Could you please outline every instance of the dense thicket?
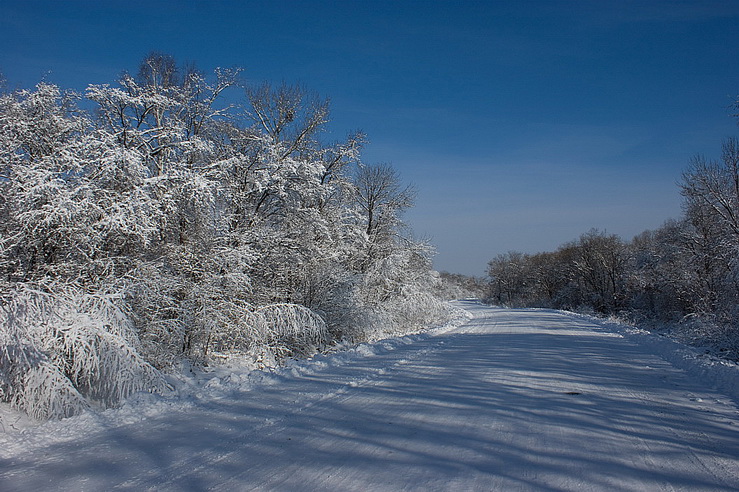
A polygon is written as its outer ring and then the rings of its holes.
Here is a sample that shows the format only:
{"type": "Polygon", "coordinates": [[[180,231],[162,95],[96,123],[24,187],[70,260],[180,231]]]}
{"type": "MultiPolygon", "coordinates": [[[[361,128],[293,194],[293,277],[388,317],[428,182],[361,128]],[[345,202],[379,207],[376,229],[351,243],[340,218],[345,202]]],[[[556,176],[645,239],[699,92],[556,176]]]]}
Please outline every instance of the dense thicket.
{"type": "Polygon", "coordinates": [[[488,264],[489,288],[488,296],[493,303],[517,306],[533,306],[592,311],[603,314],[614,314],[647,324],[675,327],[677,335],[687,341],[713,345],[729,357],[739,360],[739,141],[732,138],[724,142],[720,161],[709,161],[699,156],[694,158],[682,176],[681,191],[684,198],[684,216],[678,220],[671,220],[655,231],[647,231],[627,242],[617,236],[594,230],[552,252],[529,254],[514,252],[499,255],[488,264]]]}
{"type": "Polygon", "coordinates": [[[0,396],[37,417],[69,415],[95,403],[113,404],[138,389],[156,391],[166,386],[159,371],[185,358],[206,364],[216,355],[235,353],[277,358],[309,352],[338,339],[360,340],[393,331],[414,329],[443,315],[442,305],[432,293],[440,280],[430,267],[430,247],[404,236],[400,217],[414,196],[389,166],[362,164],[360,154],[364,140],[360,133],[327,145],[322,139],[329,115],[328,102],[292,85],[241,87],[238,70],[216,70],[212,77],[178,66],[170,56],[154,53],[143,61],[137,74],[124,73],[117,84],[90,85],[82,96],[47,83],[0,95],[0,396]],[[236,103],[226,104],[225,92],[242,94],[236,103]]]}

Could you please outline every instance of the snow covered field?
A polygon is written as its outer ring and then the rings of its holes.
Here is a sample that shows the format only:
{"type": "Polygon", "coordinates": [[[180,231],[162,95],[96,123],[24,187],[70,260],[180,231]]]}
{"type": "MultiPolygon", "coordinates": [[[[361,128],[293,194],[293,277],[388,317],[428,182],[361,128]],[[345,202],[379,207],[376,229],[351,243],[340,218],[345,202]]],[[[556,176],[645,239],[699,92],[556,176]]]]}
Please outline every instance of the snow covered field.
{"type": "Polygon", "coordinates": [[[14,431],[7,415],[0,433],[0,491],[73,490],[507,490],[739,490],[739,419],[737,366],[704,360],[667,340],[620,326],[556,311],[494,309],[469,301],[459,303],[472,316],[467,322],[411,336],[388,340],[300,363],[271,372],[251,372],[235,367],[205,374],[174,396],[141,395],[121,408],[14,431]]]}

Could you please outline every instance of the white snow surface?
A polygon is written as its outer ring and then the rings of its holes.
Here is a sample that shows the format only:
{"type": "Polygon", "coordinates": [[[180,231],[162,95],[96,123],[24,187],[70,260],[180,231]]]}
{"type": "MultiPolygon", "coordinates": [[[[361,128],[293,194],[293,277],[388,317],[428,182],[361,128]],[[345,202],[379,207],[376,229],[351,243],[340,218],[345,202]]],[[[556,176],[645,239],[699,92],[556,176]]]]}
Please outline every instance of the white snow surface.
{"type": "Polygon", "coordinates": [[[33,427],[4,412],[0,430],[0,491],[76,490],[275,490],[279,491],[516,490],[739,490],[739,366],[710,359],[669,340],[625,326],[558,311],[491,308],[472,301],[458,301],[467,314],[461,321],[423,333],[380,341],[268,371],[257,371],[234,363],[177,382],[177,391],[167,396],[139,394],[118,409],[90,413],[33,427]]]}

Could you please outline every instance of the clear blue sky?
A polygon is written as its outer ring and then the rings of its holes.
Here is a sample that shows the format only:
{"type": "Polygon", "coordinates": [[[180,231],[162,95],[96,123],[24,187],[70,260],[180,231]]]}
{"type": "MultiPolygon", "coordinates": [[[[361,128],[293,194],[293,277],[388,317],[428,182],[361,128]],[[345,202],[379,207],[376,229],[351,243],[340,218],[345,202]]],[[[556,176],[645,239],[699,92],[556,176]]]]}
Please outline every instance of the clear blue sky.
{"type": "Polygon", "coordinates": [[[722,138],[739,134],[729,107],[739,93],[739,0],[706,1],[349,1],[60,1],[0,0],[0,70],[10,87],[30,87],[42,79],[81,91],[88,83],[113,83],[122,70],[134,71],[148,51],[166,52],[207,72],[216,67],[242,66],[249,81],[298,82],[332,100],[332,140],[359,128],[368,134],[371,142],[364,154],[368,163],[390,162],[419,191],[416,207],[406,215],[417,236],[427,238],[437,247],[436,269],[482,276],[489,258],[512,249],[525,252],[550,251],[594,227],[629,238],[681,214],[677,183],[691,156],[719,157],[722,138]]]}

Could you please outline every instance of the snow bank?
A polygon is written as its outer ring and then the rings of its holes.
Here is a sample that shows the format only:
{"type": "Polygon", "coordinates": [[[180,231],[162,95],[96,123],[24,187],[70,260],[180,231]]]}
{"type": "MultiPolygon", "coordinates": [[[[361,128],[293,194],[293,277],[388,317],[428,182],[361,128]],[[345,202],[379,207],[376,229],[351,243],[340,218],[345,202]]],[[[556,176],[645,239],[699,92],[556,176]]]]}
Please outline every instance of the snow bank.
{"type": "Polygon", "coordinates": [[[689,346],[674,340],[663,334],[659,334],[612,319],[604,319],[591,316],[568,312],[572,317],[587,318],[605,329],[622,335],[639,344],[648,348],[675,367],[704,382],[706,386],[714,389],[732,398],[735,402],[739,402],[739,364],[716,357],[699,348],[689,346]]]}

